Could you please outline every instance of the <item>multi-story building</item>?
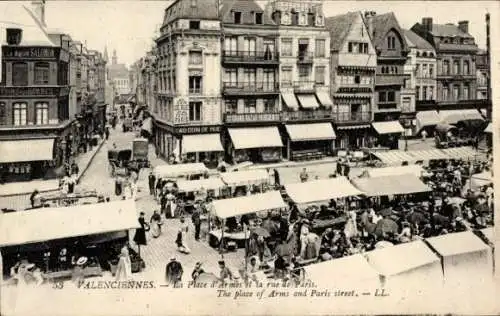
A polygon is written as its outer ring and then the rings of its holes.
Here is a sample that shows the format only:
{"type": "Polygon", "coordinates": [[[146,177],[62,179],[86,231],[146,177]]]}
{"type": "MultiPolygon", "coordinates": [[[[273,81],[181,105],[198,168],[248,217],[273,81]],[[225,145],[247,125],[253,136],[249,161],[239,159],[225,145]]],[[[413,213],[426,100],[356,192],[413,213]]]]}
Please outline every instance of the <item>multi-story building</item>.
{"type": "Polygon", "coordinates": [[[114,49],[111,63],[108,67],[108,73],[109,79],[112,83],[114,87],[116,95],[122,95],[130,93],[130,83],[129,72],[125,64],[118,63],[118,59],[116,51],[114,49]]]}
{"type": "Polygon", "coordinates": [[[476,99],[481,100],[488,100],[488,78],[490,69],[488,61],[487,51],[483,50],[478,50],[476,57],[476,80],[477,84],[476,95],[476,99]]]}
{"type": "Polygon", "coordinates": [[[404,34],[393,12],[378,15],[374,12],[366,12],[365,17],[372,38],[373,44],[377,53],[377,69],[375,81],[375,95],[374,122],[372,125],[378,135],[378,144],[390,148],[397,148],[399,138],[404,131],[399,121],[403,107],[409,107],[410,100],[412,92],[408,85],[410,79],[408,75],[404,73],[404,68],[409,50],[404,34]]]}
{"type": "Polygon", "coordinates": [[[224,35],[221,60],[222,70],[223,119],[227,129],[228,135],[224,135],[224,146],[227,150],[230,159],[236,162],[248,160],[259,161],[273,161],[281,159],[282,145],[278,127],[280,123],[279,84],[278,76],[279,62],[279,56],[277,47],[278,29],[277,24],[273,21],[269,10],[264,11],[254,0],[240,1],[227,0],[222,3],[220,15],[224,35]]]}
{"type": "Polygon", "coordinates": [[[165,10],[163,23],[160,30],[161,35],[156,40],[158,53],[157,72],[158,90],[157,111],[153,113],[156,147],[159,155],[171,158],[173,154],[177,159],[192,161],[203,161],[207,160],[216,162],[223,150],[220,137],[222,119],[221,114],[220,80],[221,76],[221,31],[218,8],[218,0],[176,0],[165,10]]]}
{"type": "Polygon", "coordinates": [[[98,50],[89,50],[88,53],[89,66],[88,71],[88,80],[89,96],[88,101],[92,101],[91,105],[92,109],[92,124],[93,128],[92,131],[96,133],[103,133],[105,126],[105,115],[106,111],[105,92],[105,78],[106,64],[103,56],[98,50]]]}
{"type": "Polygon", "coordinates": [[[326,18],[325,23],[330,35],[330,50],[331,66],[330,79],[331,93],[334,101],[333,114],[336,127],[336,148],[354,148],[365,147],[369,142],[372,117],[372,110],[374,99],[374,92],[375,74],[377,63],[377,56],[366,25],[361,12],[350,12],[345,14],[326,18]]]}
{"type": "Polygon", "coordinates": [[[36,16],[28,9],[17,4],[12,4],[7,6],[4,16],[12,19],[12,23],[2,22],[6,26],[2,30],[2,61],[3,65],[2,80],[0,84],[0,153],[0,178],[4,181],[15,181],[55,177],[54,169],[62,164],[70,153],[70,139],[72,120],[69,116],[70,111],[68,98],[69,92],[68,74],[69,66],[69,42],[67,37],[61,36],[58,43],[53,42],[44,29],[44,16],[36,16]]]}
{"type": "Polygon", "coordinates": [[[433,47],[437,56],[437,84],[436,99],[439,110],[469,109],[477,107],[476,98],[476,66],[475,61],[478,48],[473,37],[468,33],[469,21],[458,21],[458,25],[450,24],[434,24],[432,18],[423,18],[421,23],[416,23],[411,30],[428,41],[433,47]]]}
{"type": "Polygon", "coordinates": [[[283,130],[282,134],[285,141],[284,153],[285,157],[292,160],[296,159],[316,157],[331,154],[333,150],[335,135],[332,124],[332,109],[333,103],[330,96],[330,61],[328,51],[330,44],[329,32],[325,29],[322,1],[275,0],[268,4],[273,19],[278,26],[280,40],[279,45],[280,67],[280,84],[283,130]]]}

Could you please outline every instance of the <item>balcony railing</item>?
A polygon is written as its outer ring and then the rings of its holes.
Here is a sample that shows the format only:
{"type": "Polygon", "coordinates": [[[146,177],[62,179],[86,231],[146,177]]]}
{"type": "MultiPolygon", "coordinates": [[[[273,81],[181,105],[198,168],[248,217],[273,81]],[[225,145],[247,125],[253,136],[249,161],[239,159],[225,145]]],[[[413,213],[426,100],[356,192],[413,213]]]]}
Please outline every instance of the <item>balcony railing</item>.
{"type": "Polygon", "coordinates": [[[273,112],[269,113],[224,113],[224,119],[225,123],[234,123],[255,122],[278,122],[281,120],[281,116],[279,112],[273,112]]]}
{"type": "Polygon", "coordinates": [[[294,90],[297,92],[314,92],[316,84],[314,81],[294,81],[293,84],[294,90]]]}
{"type": "Polygon", "coordinates": [[[332,119],[333,117],[333,113],[329,110],[315,110],[313,111],[303,111],[287,112],[283,112],[282,116],[284,121],[290,121],[311,120],[325,120],[332,119]]]}
{"type": "Polygon", "coordinates": [[[302,64],[311,64],[313,63],[314,55],[312,52],[308,52],[298,51],[297,54],[297,63],[302,64]]]}
{"type": "Polygon", "coordinates": [[[334,117],[336,122],[339,123],[353,123],[366,122],[370,122],[371,120],[371,112],[341,112],[337,113],[334,113],[334,117]]]}
{"type": "Polygon", "coordinates": [[[274,93],[279,93],[279,82],[248,82],[232,83],[224,82],[223,85],[223,92],[226,94],[250,93],[251,94],[274,93]]]}
{"type": "Polygon", "coordinates": [[[246,62],[253,63],[279,63],[279,55],[277,52],[265,51],[228,51],[224,50],[222,54],[222,58],[223,62],[236,63],[246,62]]]}

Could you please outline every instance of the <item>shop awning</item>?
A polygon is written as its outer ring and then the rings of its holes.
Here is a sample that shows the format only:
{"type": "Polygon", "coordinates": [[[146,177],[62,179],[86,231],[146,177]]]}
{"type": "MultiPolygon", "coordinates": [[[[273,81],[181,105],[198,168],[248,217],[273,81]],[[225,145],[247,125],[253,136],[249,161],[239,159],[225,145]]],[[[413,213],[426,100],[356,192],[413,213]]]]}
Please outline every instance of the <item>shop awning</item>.
{"type": "Polygon", "coordinates": [[[212,177],[212,178],[196,180],[188,181],[177,181],[178,190],[181,192],[195,192],[203,189],[206,190],[217,190],[223,187],[224,183],[222,182],[221,178],[216,177],[212,177]]]}
{"type": "Polygon", "coordinates": [[[65,238],[83,236],[131,229],[139,227],[137,219],[135,202],[132,200],[119,201],[67,207],[47,208],[36,209],[2,214],[0,222],[0,246],[10,246],[41,242],[65,238]]]}
{"type": "Polygon", "coordinates": [[[356,178],[351,181],[359,190],[364,192],[368,196],[375,196],[398,195],[425,192],[431,191],[431,188],[425,184],[416,176],[409,174],[403,175],[385,176],[370,178],[356,178]]]}
{"type": "Polygon", "coordinates": [[[53,180],[38,180],[18,182],[8,182],[0,185],[0,195],[3,196],[10,195],[27,194],[31,194],[35,189],[41,192],[57,190],[59,187],[59,182],[58,178],[53,180]]]}
{"type": "Polygon", "coordinates": [[[363,281],[368,281],[372,280],[378,283],[379,281],[379,274],[366,260],[362,255],[358,254],[344,257],[333,260],[330,260],[315,264],[312,264],[304,267],[306,279],[311,280],[317,283],[327,276],[328,282],[332,282],[329,284],[336,284],[336,282],[363,281]]]}
{"type": "Polygon", "coordinates": [[[387,122],[373,122],[372,125],[378,134],[389,134],[402,133],[404,132],[404,128],[402,126],[399,122],[400,121],[389,121],[387,122]]]}
{"type": "Polygon", "coordinates": [[[331,123],[314,123],[310,124],[300,124],[286,125],[287,132],[290,137],[291,141],[302,141],[325,140],[332,140],[336,138],[336,136],[331,123]]]}
{"type": "Polygon", "coordinates": [[[281,94],[283,101],[285,101],[286,106],[290,108],[297,109],[299,108],[299,106],[298,102],[294,93],[283,93],[281,94]]]}
{"type": "Polygon", "coordinates": [[[270,191],[265,193],[233,198],[228,199],[216,200],[212,202],[212,207],[214,215],[220,218],[226,218],[246,214],[268,210],[287,208],[287,206],[283,200],[280,191],[270,191]]]}
{"type": "Polygon", "coordinates": [[[396,166],[392,167],[374,168],[368,169],[368,173],[369,177],[376,177],[387,176],[402,175],[409,174],[417,177],[421,177],[423,169],[420,165],[409,165],[407,166],[396,166]]]}
{"type": "Polygon", "coordinates": [[[298,94],[297,97],[299,101],[302,108],[307,109],[315,109],[319,107],[319,103],[317,102],[316,97],[314,94],[298,94]]]}
{"type": "Polygon", "coordinates": [[[208,172],[208,168],[202,163],[188,163],[186,164],[175,164],[167,165],[169,164],[162,165],[155,167],[154,172],[157,178],[175,178],[188,175],[192,175],[203,174],[208,172]]]}
{"type": "Polygon", "coordinates": [[[453,125],[458,123],[459,121],[476,120],[485,120],[481,114],[478,110],[474,109],[466,109],[464,110],[445,110],[439,111],[439,115],[442,123],[453,125]]]}
{"type": "Polygon", "coordinates": [[[408,153],[414,157],[416,161],[420,161],[439,160],[444,160],[449,159],[449,156],[441,150],[439,149],[429,149],[427,150],[418,150],[408,151],[408,153]]]}
{"type": "Polygon", "coordinates": [[[326,108],[333,107],[333,102],[330,96],[327,92],[321,91],[319,91],[315,93],[321,105],[326,108]]]}
{"type": "Polygon", "coordinates": [[[369,93],[361,93],[357,92],[359,93],[336,93],[332,96],[335,98],[348,99],[363,99],[372,98],[373,95],[369,93]]]}
{"type": "Polygon", "coordinates": [[[250,185],[267,183],[269,180],[269,176],[267,172],[263,169],[253,169],[251,170],[239,171],[233,172],[229,172],[221,173],[221,177],[223,182],[229,186],[233,186],[250,185]]]}
{"type": "Polygon", "coordinates": [[[47,139],[40,139],[18,140],[0,141],[0,163],[26,162],[33,161],[48,161],[53,159],[54,142],[54,138],[49,138],[47,139]]]}
{"type": "Polygon", "coordinates": [[[288,196],[297,204],[306,204],[324,201],[351,196],[362,195],[363,193],[352,185],[346,177],[336,177],[338,178],[324,179],[311,181],[300,183],[286,184],[285,189],[288,196]]]}
{"type": "Polygon", "coordinates": [[[489,246],[484,243],[480,238],[470,231],[464,231],[466,232],[454,233],[433,237],[426,239],[426,242],[440,254],[441,256],[446,257],[459,255],[477,252],[488,251],[490,250],[489,246]]]}
{"type": "Polygon", "coordinates": [[[442,150],[448,157],[448,159],[455,159],[472,160],[481,155],[471,147],[453,147],[455,148],[450,148],[442,149],[442,150]]]}
{"type": "Polygon", "coordinates": [[[336,129],[339,130],[347,130],[364,129],[369,128],[372,126],[369,124],[357,124],[353,125],[348,125],[342,126],[340,125],[336,126],[336,129]]]}
{"type": "Polygon", "coordinates": [[[232,128],[228,129],[229,134],[232,141],[235,149],[265,148],[274,147],[284,147],[277,127],[256,127],[254,128],[232,128]]]}
{"type": "Polygon", "coordinates": [[[493,129],[491,121],[484,130],[485,133],[489,133],[491,134],[493,133],[493,129]]]}
{"type": "Polygon", "coordinates": [[[441,119],[437,111],[433,110],[429,111],[421,111],[417,113],[416,114],[416,127],[417,131],[419,131],[425,127],[430,126],[434,126],[440,123],[441,119]]]}
{"type": "Polygon", "coordinates": [[[431,264],[440,262],[439,257],[433,253],[431,249],[421,240],[400,244],[395,246],[378,249],[368,252],[365,255],[369,264],[383,276],[394,276],[404,272],[412,270],[431,264]]]}
{"type": "Polygon", "coordinates": [[[149,117],[145,119],[144,119],[142,123],[141,129],[147,132],[151,135],[153,134],[153,128],[152,119],[153,118],[149,117]]]}
{"type": "Polygon", "coordinates": [[[409,163],[417,161],[414,156],[410,155],[407,151],[397,150],[391,150],[387,151],[373,151],[372,154],[384,163],[388,165],[400,164],[403,162],[407,162],[409,163]]]}
{"type": "Polygon", "coordinates": [[[203,152],[219,152],[224,150],[221,143],[220,134],[215,133],[213,134],[204,134],[186,135],[182,137],[182,153],[203,152]]]}

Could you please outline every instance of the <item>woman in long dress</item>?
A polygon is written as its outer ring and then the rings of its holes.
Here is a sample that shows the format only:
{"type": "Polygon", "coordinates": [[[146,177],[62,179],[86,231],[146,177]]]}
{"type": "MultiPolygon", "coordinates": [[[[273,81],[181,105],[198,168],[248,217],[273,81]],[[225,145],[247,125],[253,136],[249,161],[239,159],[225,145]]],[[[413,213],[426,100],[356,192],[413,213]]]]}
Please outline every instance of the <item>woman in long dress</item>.
{"type": "Polygon", "coordinates": [[[117,281],[122,280],[130,280],[132,275],[131,264],[130,255],[129,257],[129,252],[126,246],[124,246],[121,250],[118,263],[117,268],[115,275],[117,281]]]}

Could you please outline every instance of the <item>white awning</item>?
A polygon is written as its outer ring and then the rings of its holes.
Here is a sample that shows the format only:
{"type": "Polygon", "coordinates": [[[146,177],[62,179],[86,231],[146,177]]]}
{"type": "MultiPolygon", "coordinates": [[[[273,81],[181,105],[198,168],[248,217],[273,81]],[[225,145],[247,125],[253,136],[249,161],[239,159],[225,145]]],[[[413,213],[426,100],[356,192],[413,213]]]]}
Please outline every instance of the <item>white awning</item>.
{"type": "Polygon", "coordinates": [[[288,196],[297,204],[306,204],[330,200],[331,199],[341,198],[349,196],[354,196],[364,194],[352,185],[346,177],[338,177],[334,178],[317,180],[300,183],[286,184],[285,189],[288,196]]]}
{"type": "Polygon", "coordinates": [[[321,91],[319,91],[315,93],[317,97],[322,106],[328,108],[333,106],[333,102],[330,96],[327,92],[321,91]]]}
{"type": "Polygon", "coordinates": [[[310,124],[300,124],[286,125],[286,129],[289,136],[292,141],[302,141],[325,140],[332,140],[336,138],[336,136],[331,123],[314,123],[310,124]]]}
{"type": "Polygon", "coordinates": [[[144,119],[141,126],[141,129],[149,133],[150,134],[152,134],[153,128],[152,119],[153,118],[149,117],[145,119],[144,119]]]}
{"type": "Polygon", "coordinates": [[[277,127],[256,127],[254,128],[232,128],[228,129],[229,133],[235,149],[263,148],[276,147],[284,147],[277,127]]]}
{"type": "Polygon", "coordinates": [[[481,114],[478,110],[474,109],[466,109],[464,110],[445,110],[439,111],[439,115],[442,123],[449,124],[451,125],[456,124],[460,121],[475,120],[485,120],[481,114]]]}
{"type": "Polygon", "coordinates": [[[69,207],[45,208],[1,214],[0,229],[0,246],[10,246],[41,242],[65,238],[83,236],[118,231],[140,227],[137,218],[135,202],[132,199],[112,202],[73,206],[69,207]]]}
{"type": "Polygon", "coordinates": [[[40,139],[18,140],[0,141],[0,163],[22,162],[35,161],[48,161],[53,159],[54,138],[49,139],[40,139]]]}
{"type": "Polygon", "coordinates": [[[426,239],[430,246],[434,248],[441,256],[446,257],[484,251],[489,251],[489,246],[484,243],[480,238],[470,231],[463,232],[457,233],[452,233],[444,235],[433,237],[426,239]]]}
{"type": "Polygon", "coordinates": [[[401,244],[391,247],[376,249],[365,254],[368,262],[374,269],[384,276],[392,276],[424,266],[434,263],[438,263],[440,261],[439,257],[432,252],[422,240],[415,241],[401,244]]]}
{"type": "Polygon", "coordinates": [[[217,190],[223,187],[224,183],[222,182],[221,178],[215,177],[210,178],[188,181],[177,181],[178,190],[181,192],[194,192],[198,191],[202,189],[207,190],[217,190]]]}
{"type": "Polygon", "coordinates": [[[418,193],[431,191],[431,188],[426,185],[416,176],[409,174],[403,175],[385,176],[370,178],[357,178],[352,180],[352,182],[359,190],[364,192],[368,196],[375,196],[396,195],[418,193]]]}
{"type": "Polygon", "coordinates": [[[442,149],[442,150],[448,157],[448,159],[455,159],[472,160],[479,156],[481,156],[481,154],[476,151],[471,147],[453,147],[455,148],[450,148],[442,149]]]}
{"type": "Polygon", "coordinates": [[[491,121],[484,130],[485,133],[493,133],[493,127],[491,121]]]}
{"type": "Polygon", "coordinates": [[[423,168],[419,165],[409,165],[407,166],[396,166],[392,167],[374,168],[368,169],[368,173],[369,177],[374,177],[389,176],[409,174],[414,176],[421,177],[423,170],[423,168]]]}
{"type": "Polygon", "coordinates": [[[373,122],[372,125],[378,134],[386,134],[403,133],[404,129],[399,122],[400,121],[389,121],[387,122],[373,122]]]}
{"type": "Polygon", "coordinates": [[[384,163],[388,165],[400,164],[403,162],[408,162],[408,163],[416,161],[415,157],[411,155],[406,151],[398,150],[391,150],[387,151],[374,151],[371,153],[384,163]]]}
{"type": "Polygon", "coordinates": [[[59,188],[59,179],[54,179],[52,180],[37,180],[18,182],[8,182],[0,185],[0,195],[3,196],[10,195],[27,194],[31,194],[35,189],[40,192],[56,190],[59,188]]]}
{"type": "Polygon", "coordinates": [[[155,176],[161,178],[175,178],[188,175],[192,175],[203,174],[209,170],[203,163],[188,163],[186,164],[175,164],[167,165],[169,164],[162,165],[155,167],[154,172],[155,176]]]}
{"type": "Polygon", "coordinates": [[[220,134],[215,133],[213,134],[204,134],[186,135],[182,137],[182,153],[203,152],[215,152],[224,151],[221,143],[220,134]]]}
{"type": "Polygon", "coordinates": [[[280,191],[269,191],[269,192],[234,198],[218,200],[214,200],[212,203],[212,207],[214,215],[220,218],[226,218],[246,214],[268,210],[287,208],[287,206],[283,200],[280,191]]]}
{"type": "Polygon", "coordinates": [[[317,102],[316,97],[314,94],[298,94],[297,97],[299,101],[302,108],[309,109],[314,109],[319,107],[319,103],[317,102]]]}
{"type": "Polygon", "coordinates": [[[229,186],[251,185],[267,183],[269,180],[269,176],[267,172],[263,169],[254,169],[250,170],[241,171],[233,172],[229,172],[221,173],[221,177],[223,182],[229,186]]]}
{"type": "Polygon", "coordinates": [[[299,108],[299,106],[298,102],[294,93],[283,93],[281,94],[283,101],[285,101],[286,106],[290,108],[297,109],[299,108]]]}
{"type": "Polygon", "coordinates": [[[423,128],[429,126],[434,126],[440,123],[441,119],[437,111],[433,110],[429,111],[421,111],[417,113],[416,114],[416,127],[417,131],[419,131],[423,128]]]}
{"type": "Polygon", "coordinates": [[[409,154],[414,157],[418,161],[440,160],[444,160],[449,159],[448,155],[441,150],[439,149],[429,149],[425,150],[418,150],[408,151],[409,154]]]}

